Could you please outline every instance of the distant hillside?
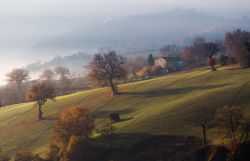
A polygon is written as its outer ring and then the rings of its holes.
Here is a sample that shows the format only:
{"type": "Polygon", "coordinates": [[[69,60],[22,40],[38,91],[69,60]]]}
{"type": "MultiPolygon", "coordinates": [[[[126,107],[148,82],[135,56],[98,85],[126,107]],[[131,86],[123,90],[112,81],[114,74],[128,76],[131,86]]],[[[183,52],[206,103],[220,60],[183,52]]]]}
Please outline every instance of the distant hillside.
{"type": "Polygon", "coordinates": [[[37,62],[27,65],[26,69],[30,71],[32,74],[41,72],[46,69],[52,69],[58,66],[62,66],[67,67],[70,69],[71,73],[77,76],[80,74],[82,75],[84,72],[84,66],[86,66],[89,62],[93,56],[93,55],[88,54],[86,53],[80,52],[78,53],[63,57],[59,56],[57,56],[51,60],[43,63],[39,62],[37,62]]]}
{"type": "Polygon", "coordinates": [[[216,16],[216,13],[210,14],[203,12],[199,12],[193,9],[176,9],[158,13],[145,15],[136,15],[123,18],[116,18],[110,17],[108,21],[96,23],[96,24],[90,27],[83,26],[79,26],[79,29],[66,34],[49,38],[34,45],[33,47],[39,49],[48,48],[52,49],[69,48],[87,48],[114,47],[122,50],[137,49],[145,49],[158,47],[166,43],[175,42],[179,45],[184,45],[191,42],[195,36],[203,36],[209,39],[220,39],[224,37],[224,33],[239,28],[247,30],[250,26],[249,17],[242,17],[235,19],[225,18],[220,16],[216,16]]]}
{"type": "MultiPolygon", "coordinates": [[[[73,75],[77,76],[79,75],[86,74],[86,67],[90,62],[93,57],[93,54],[89,54],[81,52],[78,53],[62,57],[61,56],[57,56],[55,57],[51,60],[43,63],[39,62],[35,62],[30,64],[26,66],[27,67],[25,68],[31,72],[31,75],[33,75],[37,76],[37,74],[40,74],[43,70],[48,69],[52,69],[58,66],[61,66],[68,67],[73,75]]],[[[159,49],[151,49],[149,50],[145,50],[133,51],[135,50],[127,51],[121,51],[123,52],[118,51],[118,54],[124,56],[124,57],[143,56],[147,57],[149,54],[153,54],[154,56],[158,56],[159,54],[159,49]]]]}

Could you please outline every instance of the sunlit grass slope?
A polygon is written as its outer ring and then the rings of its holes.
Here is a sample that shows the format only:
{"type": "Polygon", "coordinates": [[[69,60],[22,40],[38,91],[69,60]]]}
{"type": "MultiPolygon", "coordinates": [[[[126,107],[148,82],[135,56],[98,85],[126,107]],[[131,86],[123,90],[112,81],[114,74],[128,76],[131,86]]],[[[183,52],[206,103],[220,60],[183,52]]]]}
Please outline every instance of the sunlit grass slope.
{"type": "MultiPolygon", "coordinates": [[[[198,128],[191,125],[187,122],[187,115],[196,105],[203,105],[209,108],[219,108],[225,105],[231,104],[235,98],[235,105],[240,106],[246,111],[246,115],[250,115],[250,79],[250,69],[243,69],[239,70],[229,69],[220,69],[215,72],[211,72],[207,70],[171,75],[138,82],[121,85],[119,88],[122,94],[115,96],[111,96],[109,90],[106,88],[97,89],[74,94],[57,98],[57,102],[48,102],[43,109],[46,120],[42,121],[37,121],[37,108],[34,103],[29,103],[10,106],[0,109],[0,147],[11,154],[22,148],[28,148],[38,153],[44,152],[52,133],[53,125],[58,117],[59,112],[70,105],[81,104],[90,109],[96,121],[97,128],[101,127],[107,118],[108,114],[112,112],[119,112],[124,120],[114,125],[116,132],[121,133],[145,133],[155,135],[161,134],[176,135],[183,135],[200,136],[200,132],[198,128]]],[[[209,132],[209,139],[212,140],[215,138],[216,130],[214,129],[209,132]]]]}

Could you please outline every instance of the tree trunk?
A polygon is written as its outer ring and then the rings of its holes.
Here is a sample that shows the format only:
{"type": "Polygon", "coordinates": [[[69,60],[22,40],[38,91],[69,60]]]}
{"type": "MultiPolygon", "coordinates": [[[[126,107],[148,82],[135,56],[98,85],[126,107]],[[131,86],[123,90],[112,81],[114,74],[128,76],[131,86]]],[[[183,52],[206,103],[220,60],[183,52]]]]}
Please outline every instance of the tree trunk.
{"type": "Polygon", "coordinates": [[[209,64],[211,67],[211,71],[215,71],[214,64],[213,60],[211,56],[208,57],[209,64]]]}
{"type": "Polygon", "coordinates": [[[112,91],[112,94],[115,95],[117,94],[117,92],[115,88],[115,86],[112,80],[113,79],[109,79],[109,84],[112,91]]]}
{"type": "Polygon", "coordinates": [[[19,81],[17,84],[19,95],[19,96],[18,100],[19,98],[18,103],[22,103],[23,99],[24,99],[24,95],[22,89],[21,84],[19,81]]]}
{"type": "Polygon", "coordinates": [[[203,144],[206,145],[207,145],[207,140],[206,137],[207,139],[206,134],[206,127],[204,126],[202,127],[203,135],[203,144]]]}
{"type": "Polygon", "coordinates": [[[40,121],[43,119],[42,114],[43,116],[42,109],[41,111],[42,105],[40,104],[38,104],[38,120],[40,121]]]}

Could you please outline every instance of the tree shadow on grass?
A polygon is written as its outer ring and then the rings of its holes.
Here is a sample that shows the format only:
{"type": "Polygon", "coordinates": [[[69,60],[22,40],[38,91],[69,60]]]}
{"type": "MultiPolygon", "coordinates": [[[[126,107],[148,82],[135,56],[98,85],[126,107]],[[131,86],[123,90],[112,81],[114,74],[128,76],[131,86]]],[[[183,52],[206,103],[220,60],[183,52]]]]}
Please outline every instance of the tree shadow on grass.
{"type": "Polygon", "coordinates": [[[133,117],[129,117],[127,118],[121,118],[119,122],[123,122],[128,121],[133,119],[133,117]]]}
{"type": "Polygon", "coordinates": [[[174,95],[182,94],[190,92],[194,90],[206,90],[219,88],[224,87],[230,85],[228,84],[222,84],[218,85],[212,85],[194,86],[187,87],[175,88],[161,89],[153,90],[142,92],[132,91],[124,92],[120,92],[117,94],[122,95],[137,95],[147,97],[167,96],[174,95]]]}
{"type": "Polygon", "coordinates": [[[135,111],[135,109],[131,107],[128,107],[128,108],[120,110],[99,110],[92,113],[92,116],[95,118],[107,118],[110,116],[108,115],[112,113],[116,113],[120,114],[121,120],[122,122],[122,120],[125,121],[133,118],[123,118],[123,115],[129,114],[135,111]]]}

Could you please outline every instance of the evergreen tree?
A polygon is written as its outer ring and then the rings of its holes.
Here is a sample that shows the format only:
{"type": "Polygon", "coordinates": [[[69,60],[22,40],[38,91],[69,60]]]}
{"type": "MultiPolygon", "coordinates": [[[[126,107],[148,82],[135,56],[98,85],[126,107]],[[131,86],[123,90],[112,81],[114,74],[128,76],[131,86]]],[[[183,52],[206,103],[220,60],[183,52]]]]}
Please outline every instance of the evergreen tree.
{"type": "Polygon", "coordinates": [[[154,58],[152,54],[149,54],[147,61],[149,67],[150,66],[154,66],[155,62],[154,63],[154,58]]]}

